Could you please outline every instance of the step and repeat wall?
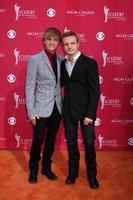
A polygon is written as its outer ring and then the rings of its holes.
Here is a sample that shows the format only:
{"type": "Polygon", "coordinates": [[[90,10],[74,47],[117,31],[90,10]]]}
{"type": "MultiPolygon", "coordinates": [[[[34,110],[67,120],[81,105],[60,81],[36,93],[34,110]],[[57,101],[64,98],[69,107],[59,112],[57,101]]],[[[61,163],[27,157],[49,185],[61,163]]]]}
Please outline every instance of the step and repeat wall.
{"type": "MultiPolygon", "coordinates": [[[[97,150],[121,150],[132,149],[133,145],[133,25],[132,27],[133,11],[132,0],[123,1],[119,0],[108,1],[104,0],[99,1],[95,0],[43,0],[5,0],[0,2],[0,89],[0,149],[30,149],[32,138],[32,127],[27,117],[25,102],[25,81],[27,64],[30,56],[37,53],[43,49],[42,39],[43,31],[49,27],[57,27],[62,33],[70,30],[76,32],[80,40],[80,50],[85,54],[97,60],[99,68],[99,79],[101,88],[101,92],[97,114],[97,118],[95,122],[96,136],[96,146],[97,150]]],[[[66,149],[66,140],[64,134],[63,122],[62,121],[58,133],[56,143],[56,149],[66,149]]],[[[79,132],[78,143],[81,150],[83,147],[82,138],[79,124],[79,132]]],[[[61,44],[57,52],[64,55],[61,44]]]]}

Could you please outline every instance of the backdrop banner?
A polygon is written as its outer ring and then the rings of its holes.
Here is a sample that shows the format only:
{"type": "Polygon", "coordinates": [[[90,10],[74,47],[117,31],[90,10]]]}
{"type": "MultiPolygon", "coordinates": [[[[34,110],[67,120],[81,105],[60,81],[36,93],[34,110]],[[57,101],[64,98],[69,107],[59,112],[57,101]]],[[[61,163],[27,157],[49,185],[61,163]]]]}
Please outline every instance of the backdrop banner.
{"type": "MultiPolygon", "coordinates": [[[[97,60],[99,68],[99,79],[101,88],[101,92],[98,109],[97,116],[95,123],[96,135],[96,150],[124,150],[133,149],[133,52],[133,30],[132,21],[133,17],[132,0],[120,1],[122,0],[103,0],[99,1],[95,0],[57,0],[53,1],[47,0],[28,0],[6,0],[0,2],[0,22],[1,26],[0,33],[0,117],[0,149],[16,149],[29,150],[32,142],[32,127],[27,117],[25,102],[25,81],[27,64],[30,56],[37,53],[43,49],[42,36],[45,29],[49,27],[57,27],[62,33],[70,30],[76,32],[80,40],[80,50],[88,56],[97,60]]],[[[63,120],[57,135],[56,145],[56,149],[66,149],[66,140],[64,134],[63,120]]],[[[80,149],[84,148],[79,123],[79,131],[78,142],[80,149]]],[[[62,45],[58,49],[58,53],[64,56],[62,45]]]]}

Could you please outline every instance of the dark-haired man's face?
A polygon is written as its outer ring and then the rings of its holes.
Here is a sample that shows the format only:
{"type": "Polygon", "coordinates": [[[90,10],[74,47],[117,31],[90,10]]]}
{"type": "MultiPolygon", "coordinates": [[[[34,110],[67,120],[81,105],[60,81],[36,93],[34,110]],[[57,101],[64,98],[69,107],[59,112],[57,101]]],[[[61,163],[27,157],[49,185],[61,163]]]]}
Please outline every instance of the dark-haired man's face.
{"type": "Polygon", "coordinates": [[[64,37],[62,40],[63,46],[66,53],[70,56],[75,56],[77,54],[79,46],[79,42],[77,42],[77,38],[74,36],[66,36],[68,37],[64,37]]]}

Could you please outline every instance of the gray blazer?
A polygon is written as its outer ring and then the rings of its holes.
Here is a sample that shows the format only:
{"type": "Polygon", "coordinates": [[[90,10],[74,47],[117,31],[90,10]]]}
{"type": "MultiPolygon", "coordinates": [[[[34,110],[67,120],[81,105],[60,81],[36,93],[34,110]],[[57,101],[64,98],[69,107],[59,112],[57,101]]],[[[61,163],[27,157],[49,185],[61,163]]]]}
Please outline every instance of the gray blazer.
{"type": "Polygon", "coordinates": [[[58,79],[56,84],[56,78],[48,58],[44,50],[39,53],[30,57],[27,68],[26,82],[25,86],[26,96],[26,104],[28,115],[29,118],[34,115],[38,115],[40,117],[49,117],[51,114],[53,110],[54,104],[56,102],[58,109],[61,115],[61,98],[60,77],[60,64],[63,59],[64,58],[58,55],[57,56],[57,67],[58,79]]]}

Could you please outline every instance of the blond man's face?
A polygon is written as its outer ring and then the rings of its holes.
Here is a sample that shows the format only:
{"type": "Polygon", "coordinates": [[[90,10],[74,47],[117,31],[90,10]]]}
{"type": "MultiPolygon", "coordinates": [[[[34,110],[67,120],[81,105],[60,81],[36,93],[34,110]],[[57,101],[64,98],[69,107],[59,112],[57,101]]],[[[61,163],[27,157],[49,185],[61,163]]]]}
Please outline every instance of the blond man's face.
{"type": "Polygon", "coordinates": [[[53,53],[55,52],[59,44],[59,40],[58,37],[54,36],[51,36],[47,38],[44,40],[45,47],[48,52],[53,53]]]}

